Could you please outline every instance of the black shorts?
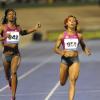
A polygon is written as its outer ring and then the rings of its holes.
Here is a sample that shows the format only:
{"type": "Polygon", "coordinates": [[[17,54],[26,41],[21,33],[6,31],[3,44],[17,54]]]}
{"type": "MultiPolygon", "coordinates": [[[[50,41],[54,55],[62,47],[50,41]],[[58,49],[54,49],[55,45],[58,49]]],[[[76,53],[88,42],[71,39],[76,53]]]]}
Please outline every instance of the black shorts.
{"type": "Polygon", "coordinates": [[[78,56],[76,57],[66,57],[62,56],[61,59],[61,63],[65,63],[64,64],[69,66],[73,64],[75,62],[79,62],[79,57],[78,56]]]}

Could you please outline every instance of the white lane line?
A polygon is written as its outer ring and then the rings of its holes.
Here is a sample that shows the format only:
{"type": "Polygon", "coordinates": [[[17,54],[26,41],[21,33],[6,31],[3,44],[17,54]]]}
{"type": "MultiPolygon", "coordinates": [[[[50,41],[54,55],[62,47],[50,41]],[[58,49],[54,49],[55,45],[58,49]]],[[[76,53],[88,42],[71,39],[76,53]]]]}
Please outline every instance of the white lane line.
{"type": "Polygon", "coordinates": [[[60,82],[58,81],[51,91],[49,93],[45,98],[44,100],[49,100],[54,93],[60,85],[60,82]]]}
{"type": "MultiPolygon", "coordinates": [[[[54,55],[46,59],[43,60],[45,61],[39,64],[33,68],[26,72],[24,72],[26,73],[22,75],[17,79],[20,80],[31,74],[31,73],[35,71],[48,62],[54,58],[54,55]]],[[[4,87],[0,89],[0,93],[1,92],[8,88],[8,85],[4,86],[4,87]]]]}
{"type": "MultiPolygon", "coordinates": [[[[19,93],[21,94],[17,93],[16,96],[25,96],[23,97],[27,96],[31,96],[35,95],[39,96],[42,95],[46,95],[48,93],[46,92],[38,92],[34,93],[19,93]]],[[[77,94],[87,93],[85,94],[89,93],[88,94],[100,93],[100,90],[93,89],[95,90],[79,90],[78,89],[77,94]]],[[[56,92],[56,95],[65,95],[69,92],[65,91],[60,91],[56,92]]],[[[1,96],[4,97],[8,97],[12,95],[9,94],[0,94],[0,98],[1,96]]]]}

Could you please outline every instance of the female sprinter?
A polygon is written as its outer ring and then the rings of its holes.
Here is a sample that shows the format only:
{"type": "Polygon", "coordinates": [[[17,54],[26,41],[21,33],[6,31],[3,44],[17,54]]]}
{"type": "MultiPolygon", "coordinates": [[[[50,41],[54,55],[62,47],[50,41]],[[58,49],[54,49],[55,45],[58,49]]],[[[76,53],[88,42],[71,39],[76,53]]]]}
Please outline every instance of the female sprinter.
{"type": "Polygon", "coordinates": [[[16,19],[17,19],[16,16],[16,12],[12,9],[8,9],[5,11],[5,15],[4,18],[2,22],[2,25],[0,27],[0,32],[1,38],[0,36],[0,41],[2,41],[2,44],[4,48],[2,57],[3,61],[3,63],[5,71],[5,75],[10,87],[12,91],[12,95],[11,99],[14,100],[15,100],[16,96],[17,82],[18,82],[17,77],[17,70],[19,66],[21,58],[20,53],[18,48],[19,40],[20,35],[25,35],[29,34],[38,30],[38,27],[39,29],[41,25],[40,24],[36,24],[36,26],[35,27],[28,30],[22,30],[20,26],[18,24],[17,26],[16,19]]]}
{"type": "Polygon", "coordinates": [[[77,17],[70,15],[72,16],[68,16],[64,21],[64,25],[66,29],[62,34],[60,34],[58,38],[54,49],[56,53],[60,55],[61,56],[60,71],[60,83],[62,86],[65,85],[67,78],[69,78],[69,85],[68,100],[74,100],[75,89],[75,85],[79,75],[80,64],[78,54],[78,48],[79,44],[81,45],[82,49],[86,55],[90,55],[91,53],[89,49],[87,48],[86,47],[85,43],[84,43],[82,34],[78,33],[77,28],[78,22],[76,18],[77,17]],[[64,48],[61,48],[61,44],[62,46],[64,48]]]}

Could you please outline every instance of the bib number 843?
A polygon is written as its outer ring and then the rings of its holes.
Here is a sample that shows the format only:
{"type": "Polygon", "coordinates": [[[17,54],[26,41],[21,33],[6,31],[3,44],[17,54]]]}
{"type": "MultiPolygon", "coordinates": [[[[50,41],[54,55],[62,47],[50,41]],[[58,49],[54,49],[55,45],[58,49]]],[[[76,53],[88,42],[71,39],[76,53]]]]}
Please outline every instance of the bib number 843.
{"type": "Polygon", "coordinates": [[[18,39],[18,35],[9,35],[8,39],[11,40],[12,39],[17,40],[18,39]]]}

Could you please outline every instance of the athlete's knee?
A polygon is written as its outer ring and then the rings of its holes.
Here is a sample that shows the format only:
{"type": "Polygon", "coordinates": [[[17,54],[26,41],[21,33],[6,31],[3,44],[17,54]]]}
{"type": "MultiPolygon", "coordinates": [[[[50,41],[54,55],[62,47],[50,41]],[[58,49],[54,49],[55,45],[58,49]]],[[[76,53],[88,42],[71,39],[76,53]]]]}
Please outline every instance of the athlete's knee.
{"type": "Polygon", "coordinates": [[[62,82],[61,83],[60,81],[60,85],[63,86],[66,84],[62,82]]]}
{"type": "Polygon", "coordinates": [[[66,82],[61,80],[60,81],[60,85],[63,86],[64,86],[66,82]]]}
{"type": "Polygon", "coordinates": [[[63,86],[65,85],[68,77],[60,77],[60,85],[63,86]]]}
{"type": "Polygon", "coordinates": [[[11,74],[11,76],[16,76],[17,74],[17,72],[16,71],[12,71],[11,74]]]}
{"type": "Polygon", "coordinates": [[[78,79],[74,77],[70,79],[69,80],[71,85],[75,85],[77,80],[78,79]]]}

